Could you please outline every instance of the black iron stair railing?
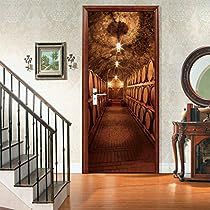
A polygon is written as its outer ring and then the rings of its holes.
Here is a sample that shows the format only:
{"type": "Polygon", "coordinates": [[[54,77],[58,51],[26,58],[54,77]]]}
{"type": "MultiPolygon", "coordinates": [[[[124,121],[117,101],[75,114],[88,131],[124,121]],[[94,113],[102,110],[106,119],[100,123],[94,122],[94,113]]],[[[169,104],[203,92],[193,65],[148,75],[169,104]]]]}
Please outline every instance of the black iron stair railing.
{"type": "MultiPolygon", "coordinates": [[[[1,105],[1,117],[0,115],[1,123],[0,128],[8,127],[10,149],[12,138],[16,135],[17,140],[21,142],[22,138],[22,129],[21,123],[24,115],[25,128],[24,141],[25,154],[38,155],[39,160],[38,161],[39,167],[45,167],[46,172],[48,168],[53,168],[54,175],[51,178],[51,184],[52,180],[56,183],[60,181],[64,183],[70,181],[70,132],[71,122],[68,120],[50,104],[30,86],[1,61],[0,62],[0,79],[2,90],[0,97],[1,105]],[[47,125],[51,127],[55,131],[54,135],[51,135],[50,131],[35,118],[31,116],[31,112],[35,114],[47,125]],[[16,110],[14,110],[13,100],[17,99],[22,103],[18,103],[16,110]],[[14,122],[18,125],[13,129],[14,122]],[[30,112],[27,111],[26,107],[29,107],[30,112]],[[52,138],[53,145],[50,145],[51,139],[52,138]],[[15,112],[17,113],[15,118],[14,115],[15,112]],[[24,112],[22,109],[24,104],[24,112]],[[15,99],[10,96],[16,97],[15,99]],[[39,151],[37,151],[37,145],[39,151]],[[59,175],[60,172],[62,176],[59,175]]],[[[19,170],[19,176],[21,181],[21,172],[19,170]]],[[[18,146],[19,153],[21,150],[21,146],[18,146]]],[[[30,155],[28,159],[30,169],[30,155]]],[[[46,180],[46,187],[50,184],[46,180]]],[[[30,178],[28,176],[28,182],[30,182],[30,178]]],[[[8,152],[12,154],[12,150],[8,152]]],[[[1,151],[1,144],[0,149],[1,151]]]]}
{"type": "MultiPolygon", "coordinates": [[[[2,72],[0,69],[0,78],[3,85],[4,85],[20,99],[25,102],[23,103],[28,107],[42,119],[50,126],[55,129],[55,135],[53,136],[54,140],[54,145],[53,149],[55,156],[53,164],[55,173],[55,181],[70,181],[70,132],[71,122],[68,120],[49,103],[45,99],[23,80],[8,67],[4,63],[0,61],[0,67],[2,68],[2,72]],[[62,179],[58,177],[58,173],[63,173],[62,179]],[[58,142],[58,136],[62,138],[58,142]]],[[[39,137],[40,143],[40,162],[45,155],[43,152],[44,141],[42,139],[44,135],[44,130],[41,126],[39,129],[40,139],[39,137]]],[[[3,90],[2,97],[2,126],[4,126],[6,121],[5,111],[6,103],[6,98],[3,90]]],[[[32,140],[34,145],[35,138],[36,122],[33,118],[32,123],[32,131],[33,135],[32,140]]],[[[27,144],[25,149],[27,150],[27,144]]],[[[48,163],[48,165],[52,163],[48,163]]]]}
{"type": "MultiPolygon", "coordinates": [[[[54,157],[53,144],[54,146],[53,137],[54,133],[55,135],[55,130],[49,126],[46,122],[35,113],[13,93],[6,87],[0,82],[0,129],[2,126],[2,117],[3,105],[2,95],[9,99],[8,104],[8,109],[9,135],[9,143],[8,148],[9,152],[6,158],[5,154],[3,159],[3,153],[7,149],[3,147],[5,140],[2,135],[2,129],[1,128],[0,134],[0,169],[18,169],[18,177],[17,184],[21,186],[21,180],[25,177],[28,177],[28,186],[31,182],[30,175],[33,171],[31,169],[32,160],[36,159],[34,168],[37,172],[36,177],[36,198],[39,202],[40,192],[40,181],[39,169],[42,168],[43,162],[45,162],[45,172],[44,177],[45,177],[46,195],[46,201],[49,201],[48,194],[48,186],[50,185],[53,190],[54,183],[54,157]],[[45,129],[44,141],[45,145],[44,147],[45,153],[45,157],[41,159],[42,152],[40,148],[40,136],[39,129],[41,126],[44,131],[45,129]],[[35,121],[35,135],[36,141],[34,141],[34,133],[31,135],[30,130],[29,121],[35,121]],[[18,148],[15,158],[13,157],[14,153],[12,149],[14,145],[14,139],[17,138],[17,142],[18,148]],[[26,150],[21,149],[21,137],[24,138],[25,136],[25,144],[26,150]],[[50,180],[48,180],[48,172],[50,169],[50,180]],[[22,177],[23,170],[25,175],[22,177]],[[46,163],[49,163],[48,166],[46,163]],[[24,170],[23,166],[25,166],[24,170]]],[[[54,197],[54,190],[51,191],[51,196],[50,201],[53,201],[54,197]]]]}

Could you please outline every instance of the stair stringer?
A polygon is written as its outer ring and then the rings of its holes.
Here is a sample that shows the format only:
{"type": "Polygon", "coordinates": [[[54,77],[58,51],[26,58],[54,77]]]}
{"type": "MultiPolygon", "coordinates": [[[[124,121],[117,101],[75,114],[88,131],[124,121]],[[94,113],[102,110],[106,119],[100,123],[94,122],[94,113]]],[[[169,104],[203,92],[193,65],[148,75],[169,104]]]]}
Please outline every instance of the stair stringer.
{"type": "Polygon", "coordinates": [[[0,191],[1,193],[0,206],[3,207],[16,210],[20,209],[23,210],[32,210],[29,206],[24,203],[16,194],[9,189],[1,182],[0,183],[0,191]]]}
{"type": "MultiPolygon", "coordinates": [[[[14,171],[4,170],[2,171],[0,171],[0,183],[1,183],[9,190],[14,194],[27,206],[31,209],[32,209],[33,193],[33,188],[31,187],[17,187],[13,186],[16,184],[14,183],[15,177],[15,173],[14,171]]],[[[4,192],[0,193],[3,194],[3,193],[4,192]]]]}
{"type": "MultiPolygon", "coordinates": [[[[4,191],[0,191],[5,197],[5,200],[7,200],[6,204],[10,204],[10,199],[13,197],[6,197],[8,196],[7,191],[8,191],[16,197],[15,201],[14,202],[18,199],[20,204],[25,206],[26,207],[21,209],[19,205],[17,209],[17,204],[14,209],[14,207],[10,206],[10,208],[17,210],[19,210],[19,209],[24,210],[58,210],[64,201],[69,195],[69,183],[64,186],[64,187],[59,194],[58,194],[53,203],[42,203],[38,204],[32,203],[33,201],[33,187],[15,187],[14,184],[14,180],[15,172],[6,170],[4,171],[0,171],[0,188],[2,184],[4,187],[4,189],[0,189],[1,190],[7,189],[4,191]],[[9,199],[9,200],[6,199],[10,198],[9,199]]],[[[4,206],[4,203],[2,203],[0,198],[0,205],[4,206]]]]}

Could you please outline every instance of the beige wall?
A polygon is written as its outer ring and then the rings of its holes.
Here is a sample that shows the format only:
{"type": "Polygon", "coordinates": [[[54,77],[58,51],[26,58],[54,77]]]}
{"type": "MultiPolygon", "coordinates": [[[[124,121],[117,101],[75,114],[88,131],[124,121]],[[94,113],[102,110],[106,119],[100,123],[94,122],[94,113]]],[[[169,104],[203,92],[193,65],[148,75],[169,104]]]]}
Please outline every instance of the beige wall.
{"type": "Polygon", "coordinates": [[[171,144],[172,121],[180,119],[180,113],[188,100],[183,93],[180,82],[181,66],[186,56],[197,47],[209,45],[210,41],[210,0],[121,0],[88,0],[33,0],[0,0],[0,59],[4,62],[16,72],[51,103],[73,123],[71,131],[71,154],[74,170],[80,171],[81,167],[82,136],[81,115],[81,94],[82,38],[82,5],[98,4],[133,5],[160,5],[160,172],[170,172],[173,168],[173,160],[171,144]],[[68,71],[68,80],[64,81],[36,81],[34,78],[34,71],[28,73],[25,69],[24,56],[30,53],[34,59],[34,42],[59,42],[61,41],[67,41],[68,53],[72,53],[76,55],[79,69],[74,71],[68,71]]]}

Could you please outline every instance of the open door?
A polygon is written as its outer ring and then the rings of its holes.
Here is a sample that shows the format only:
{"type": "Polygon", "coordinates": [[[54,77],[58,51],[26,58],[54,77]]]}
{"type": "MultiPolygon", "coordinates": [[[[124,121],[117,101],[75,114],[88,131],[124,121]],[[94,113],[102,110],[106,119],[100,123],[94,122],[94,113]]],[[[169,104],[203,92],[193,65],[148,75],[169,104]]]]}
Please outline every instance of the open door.
{"type": "Polygon", "coordinates": [[[158,6],[85,6],[83,9],[83,173],[158,173],[159,157],[159,112],[158,108],[159,104],[159,55],[158,6]]]}

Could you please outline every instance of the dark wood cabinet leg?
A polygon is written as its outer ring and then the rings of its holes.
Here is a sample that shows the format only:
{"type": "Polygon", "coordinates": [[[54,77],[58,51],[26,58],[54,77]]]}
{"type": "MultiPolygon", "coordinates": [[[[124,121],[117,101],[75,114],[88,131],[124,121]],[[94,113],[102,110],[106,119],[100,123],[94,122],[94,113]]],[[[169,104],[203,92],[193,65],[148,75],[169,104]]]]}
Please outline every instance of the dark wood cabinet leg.
{"type": "Polygon", "coordinates": [[[180,135],[179,136],[178,141],[179,151],[181,166],[181,171],[178,175],[178,178],[181,180],[179,181],[184,181],[185,168],[184,163],[184,146],[186,135],[182,134],[180,135]]]}
{"type": "Polygon", "coordinates": [[[180,136],[176,133],[172,135],[172,145],[174,154],[175,164],[175,170],[173,172],[174,177],[177,177],[178,167],[178,163],[177,150],[177,146],[178,136],[180,136]]]}

